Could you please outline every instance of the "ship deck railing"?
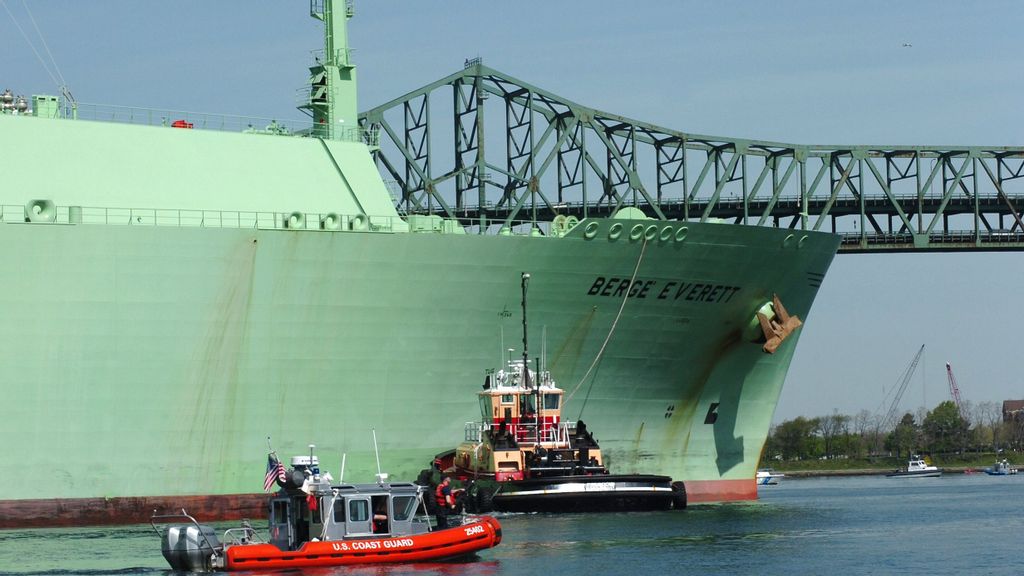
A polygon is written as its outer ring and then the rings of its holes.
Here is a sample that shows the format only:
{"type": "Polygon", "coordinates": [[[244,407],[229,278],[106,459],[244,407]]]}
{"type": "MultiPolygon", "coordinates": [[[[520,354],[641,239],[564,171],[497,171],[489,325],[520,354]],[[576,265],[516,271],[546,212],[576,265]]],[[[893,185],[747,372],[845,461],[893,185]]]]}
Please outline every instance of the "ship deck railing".
{"type": "Polygon", "coordinates": [[[1,205],[0,210],[0,223],[23,223],[86,224],[143,226],[267,229],[333,230],[351,230],[388,232],[401,228],[397,225],[405,220],[397,216],[373,216],[330,213],[202,210],[198,209],[55,206],[44,208],[40,214],[32,214],[29,205],[1,205]]]}
{"type": "MultiPolygon", "coordinates": [[[[394,232],[400,231],[480,234],[480,228],[476,226],[464,226],[452,220],[428,222],[430,229],[416,229],[406,224],[413,219],[407,216],[375,216],[328,213],[208,210],[194,209],[63,206],[38,207],[46,200],[34,200],[25,205],[0,205],[0,223],[82,224],[175,227],[313,230],[334,231],[394,232]]],[[[487,235],[499,235],[508,230],[511,235],[523,236],[530,235],[534,227],[539,228],[544,236],[549,234],[550,224],[516,220],[507,230],[501,222],[487,227],[482,232],[487,235]]]]}
{"type": "Polygon", "coordinates": [[[279,119],[222,114],[215,114],[165,109],[153,109],[114,105],[87,103],[76,103],[73,108],[65,105],[61,109],[60,116],[64,118],[152,126],[161,126],[176,129],[194,129],[256,134],[294,136],[313,136],[325,139],[364,143],[371,146],[379,146],[379,132],[375,129],[366,129],[358,127],[330,126],[323,124],[314,124],[311,118],[277,120],[279,119]]]}

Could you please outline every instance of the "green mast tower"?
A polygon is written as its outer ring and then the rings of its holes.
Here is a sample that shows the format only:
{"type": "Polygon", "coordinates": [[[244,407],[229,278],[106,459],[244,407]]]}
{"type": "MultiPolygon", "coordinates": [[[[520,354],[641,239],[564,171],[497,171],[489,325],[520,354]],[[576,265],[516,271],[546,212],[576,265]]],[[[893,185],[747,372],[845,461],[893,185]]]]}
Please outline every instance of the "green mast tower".
{"type": "Polygon", "coordinates": [[[352,0],[345,0],[342,10],[335,10],[335,0],[310,0],[310,15],[325,23],[325,39],[323,55],[317,58],[317,64],[311,67],[309,103],[300,107],[310,111],[314,122],[313,134],[318,137],[332,139],[358,139],[358,133],[356,69],[351,60],[347,34],[347,21],[354,16],[354,5],[352,0]]]}

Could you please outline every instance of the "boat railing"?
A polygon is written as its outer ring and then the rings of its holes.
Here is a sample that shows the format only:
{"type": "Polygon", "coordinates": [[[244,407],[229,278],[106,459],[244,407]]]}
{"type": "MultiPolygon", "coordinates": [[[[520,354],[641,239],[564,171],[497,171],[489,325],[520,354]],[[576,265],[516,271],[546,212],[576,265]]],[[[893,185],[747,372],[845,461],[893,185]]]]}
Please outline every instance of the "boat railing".
{"type": "Polygon", "coordinates": [[[194,517],[188,514],[183,507],[179,513],[167,514],[156,514],[156,509],[151,517],[150,523],[157,535],[162,539],[164,534],[157,525],[158,522],[163,523],[172,520],[186,519],[196,528],[198,536],[202,539],[206,546],[215,553],[219,553],[222,549],[219,544],[216,547],[208,538],[206,532],[194,517]]]}
{"type": "Polygon", "coordinates": [[[267,543],[257,532],[247,520],[243,520],[241,527],[225,529],[222,541],[227,545],[241,545],[257,543],[258,544],[267,543]]]}
{"type": "Polygon", "coordinates": [[[537,423],[517,423],[509,426],[509,431],[518,442],[528,442],[534,440],[538,440],[543,443],[568,444],[569,440],[568,426],[565,422],[561,422],[556,425],[546,424],[541,425],[539,439],[537,433],[537,423]]]}
{"type": "Polygon", "coordinates": [[[487,429],[487,425],[479,422],[466,422],[464,426],[464,440],[467,442],[480,442],[483,435],[483,431],[487,429]]]}
{"type": "MultiPolygon", "coordinates": [[[[542,426],[539,441],[544,443],[569,444],[570,432],[570,425],[565,422],[560,422],[554,426],[549,424],[542,426]]],[[[513,423],[505,425],[507,432],[518,442],[529,442],[537,439],[537,425],[533,423],[513,423]]],[[[500,426],[492,423],[474,422],[466,422],[464,426],[464,441],[480,443],[484,433],[500,426]]]]}

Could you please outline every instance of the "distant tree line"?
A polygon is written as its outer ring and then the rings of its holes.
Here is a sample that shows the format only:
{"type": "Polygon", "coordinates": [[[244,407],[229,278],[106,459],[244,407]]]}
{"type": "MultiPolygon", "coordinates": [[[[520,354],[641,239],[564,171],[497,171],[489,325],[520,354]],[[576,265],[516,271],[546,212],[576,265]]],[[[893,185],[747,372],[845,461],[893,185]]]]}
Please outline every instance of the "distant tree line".
{"type": "Polygon", "coordinates": [[[916,414],[906,413],[894,425],[886,426],[882,417],[863,410],[854,416],[836,413],[814,418],[799,417],[779,423],[771,428],[765,447],[764,458],[768,460],[793,460],[842,458],[867,459],[874,457],[890,457],[905,458],[912,454],[939,454],[1009,450],[1019,451],[1024,445],[1024,421],[1003,422],[1001,406],[994,402],[965,403],[962,415],[952,401],[944,401],[930,411],[921,410],[916,414]]]}

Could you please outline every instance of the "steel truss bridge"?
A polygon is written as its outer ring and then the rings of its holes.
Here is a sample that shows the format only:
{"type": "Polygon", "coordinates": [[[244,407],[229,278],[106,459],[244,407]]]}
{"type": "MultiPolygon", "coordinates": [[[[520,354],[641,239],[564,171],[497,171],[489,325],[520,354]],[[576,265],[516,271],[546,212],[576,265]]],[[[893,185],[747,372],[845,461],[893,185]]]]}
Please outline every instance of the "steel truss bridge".
{"type": "Polygon", "coordinates": [[[1024,229],[1019,208],[1024,207],[1024,148],[999,147],[871,146],[834,146],[802,145],[691,134],[588,108],[487,67],[473,59],[462,70],[360,115],[360,126],[381,137],[374,159],[392,187],[398,209],[411,214],[434,214],[458,221],[472,231],[488,233],[504,230],[548,232],[555,217],[607,217],[623,207],[637,207],[653,218],[818,230],[841,234],[843,252],[935,250],[1024,250],[1024,229]]]}

